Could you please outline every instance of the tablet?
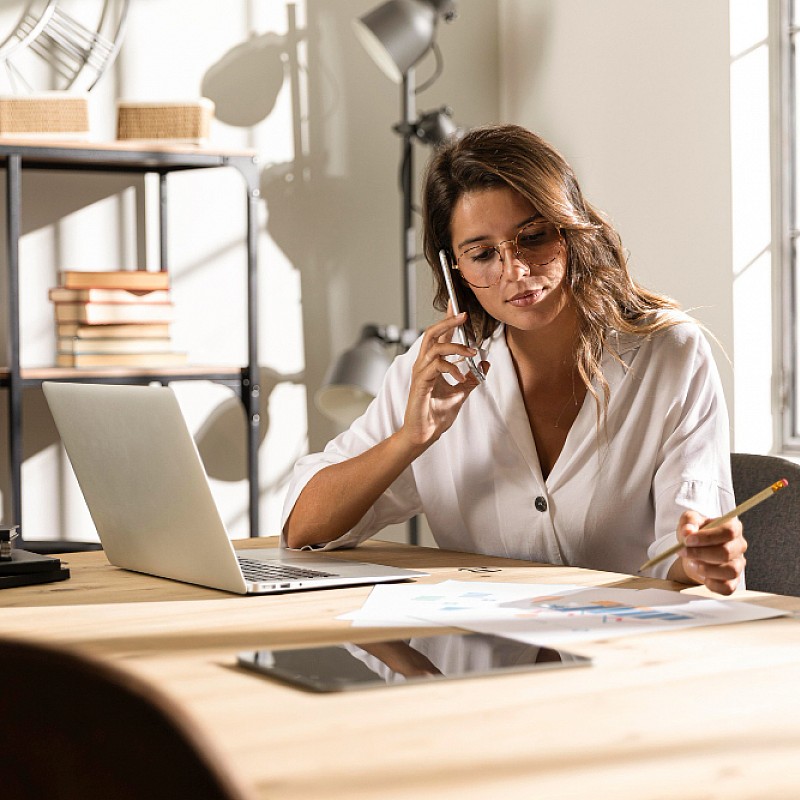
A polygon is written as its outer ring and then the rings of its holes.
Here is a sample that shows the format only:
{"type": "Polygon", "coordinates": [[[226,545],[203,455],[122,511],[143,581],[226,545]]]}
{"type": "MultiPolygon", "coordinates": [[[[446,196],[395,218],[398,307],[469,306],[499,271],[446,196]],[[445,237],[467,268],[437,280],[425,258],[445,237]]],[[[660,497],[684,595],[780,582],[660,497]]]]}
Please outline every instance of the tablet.
{"type": "Polygon", "coordinates": [[[264,649],[239,653],[236,661],[240,666],[286,683],[319,692],[329,692],[515,673],[529,673],[591,664],[590,658],[563,651],[521,643],[507,638],[475,633],[459,633],[375,642],[282,650],[264,649]]]}

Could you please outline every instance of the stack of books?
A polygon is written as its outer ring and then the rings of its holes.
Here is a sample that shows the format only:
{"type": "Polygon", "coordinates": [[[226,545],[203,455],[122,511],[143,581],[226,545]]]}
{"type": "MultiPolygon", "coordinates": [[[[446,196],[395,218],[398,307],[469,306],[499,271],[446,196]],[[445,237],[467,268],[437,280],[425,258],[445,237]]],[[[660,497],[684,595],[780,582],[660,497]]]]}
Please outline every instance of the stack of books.
{"type": "Polygon", "coordinates": [[[102,367],[165,367],[186,364],[187,354],[173,351],[169,324],[173,321],[174,307],[171,298],[168,272],[138,270],[97,272],[67,271],[61,273],[59,286],[50,290],[49,297],[53,303],[57,328],[57,345],[56,366],[93,368],[102,367]]]}

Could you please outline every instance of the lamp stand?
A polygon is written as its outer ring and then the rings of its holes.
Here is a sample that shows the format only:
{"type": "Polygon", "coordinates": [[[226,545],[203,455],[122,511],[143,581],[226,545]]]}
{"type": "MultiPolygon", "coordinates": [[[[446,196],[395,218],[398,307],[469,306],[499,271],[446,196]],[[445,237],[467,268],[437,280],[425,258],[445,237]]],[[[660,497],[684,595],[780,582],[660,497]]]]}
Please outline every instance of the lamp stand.
{"type": "MultiPolygon", "coordinates": [[[[414,124],[416,120],[415,73],[413,66],[403,75],[401,100],[402,112],[401,123],[396,128],[402,137],[401,167],[402,217],[402,235],[403,329],[408,330],[416,329],[416,232],[413,215],[414,167],[413,148],[414,124]]],[[[408,539],[410,544],[415,545],[419,544],[419,518],[415,516],[408,520],[408,539]]]]}
{"type": "Polygon", "coordinates": [[[403,76],[402,89],[402,124],[398,126],[402,136],[402,147],[401,160],[402,168],[401,181],[402,203],[402,265],[403,287],[403,328],[408,329],[416,329],[416,276],[415,271],[416,249],[416,234],[413,216],[414,169],[413,134],[416,118],[415,81],[414,68],[410,68],[403,76]]]}

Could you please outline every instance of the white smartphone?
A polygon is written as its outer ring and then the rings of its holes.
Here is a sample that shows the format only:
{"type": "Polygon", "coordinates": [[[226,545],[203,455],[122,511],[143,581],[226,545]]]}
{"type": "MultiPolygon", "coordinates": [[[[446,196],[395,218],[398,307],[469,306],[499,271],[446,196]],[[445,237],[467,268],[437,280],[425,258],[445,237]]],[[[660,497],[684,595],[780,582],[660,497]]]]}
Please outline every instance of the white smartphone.
{"type": "MultiPolygon", "coordinates": [[[[444,248],[439,250],[439,256],[440,264],[448,294],[449,300],[454,314],[457,315],[461,313],[454,286],[451,273],[451,268],[446,250],[444,248]]],[[[466,346],[471,347],[475,346],[472,342],[466,326],[462,325],[456,329],[455,338],[457,342],[466,346]]],[[[481,382],[485,382],[486,378],[482,370],[473,357],[466,357],[465,360],[470,372],[481,382]]]]}

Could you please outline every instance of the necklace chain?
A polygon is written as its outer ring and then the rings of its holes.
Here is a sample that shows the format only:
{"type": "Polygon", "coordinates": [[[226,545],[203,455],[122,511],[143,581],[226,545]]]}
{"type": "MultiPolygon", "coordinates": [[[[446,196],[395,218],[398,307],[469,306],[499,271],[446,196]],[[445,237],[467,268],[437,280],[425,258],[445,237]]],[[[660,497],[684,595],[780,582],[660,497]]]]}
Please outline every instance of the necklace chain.
{"type": "Polygon", "coordinates": [[[571,402],[574,408],[578,406],[578,398],[576,397],[575,384],[575,375],[573,371],[571,377],[572,391],[571,395],[566,401],[554,423],[554,428],[558,430],[560,421],[570,404],[571,402]]]}
{"type": "Polygon", "coordinates": [[[570,404],[570,401],[574,407],[578,407],[578,401],[573,388],[572,396],[568,398],[555,421],[554,428],[559,428],[559,423],[570,404]]]}

